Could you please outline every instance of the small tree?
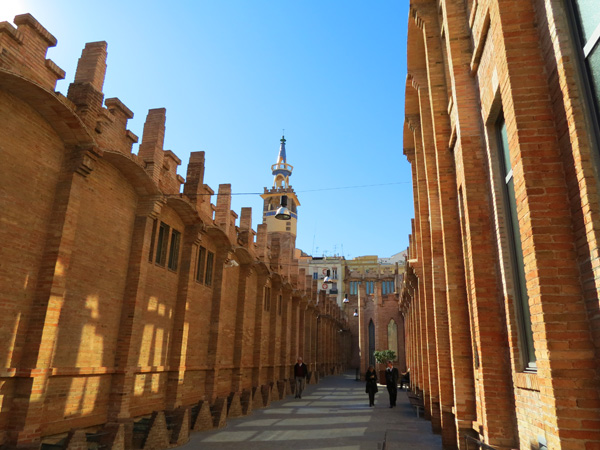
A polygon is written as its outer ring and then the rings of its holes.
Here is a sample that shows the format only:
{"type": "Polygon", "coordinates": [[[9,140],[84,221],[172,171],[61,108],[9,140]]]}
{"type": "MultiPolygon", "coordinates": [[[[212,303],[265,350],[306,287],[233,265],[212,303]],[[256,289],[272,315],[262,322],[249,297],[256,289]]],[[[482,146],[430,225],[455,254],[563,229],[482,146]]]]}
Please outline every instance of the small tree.
{"type": "Polygon", "coordinates": [[[396,359],[396,355],[394,351],[392,350],[381,350],[379,351],[374,351],[374,355],[375,359],[379,364],[384,364],[388,362],[386,361],[395,361],[396,359]]]}

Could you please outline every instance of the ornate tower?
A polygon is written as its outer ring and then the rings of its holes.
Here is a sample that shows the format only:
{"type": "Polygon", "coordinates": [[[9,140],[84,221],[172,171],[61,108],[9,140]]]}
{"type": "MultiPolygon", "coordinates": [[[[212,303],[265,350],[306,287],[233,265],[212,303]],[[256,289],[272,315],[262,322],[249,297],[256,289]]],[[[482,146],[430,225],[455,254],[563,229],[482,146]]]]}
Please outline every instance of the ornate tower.
{"type": "Polygon", "coordinates": [[[264,193],[260,196],[264,199],[263,214],[263,221],[267,226],[267,232],[286,232],[291,234],[295,239],[297,232],[297,208],[300,204],[296,195],[289,182],[289,178],[292,174],[293,166],[287,163],[286,158],[285,137],[282,136],[277,162],[271,166],[272,173],[274,177],[272,189],[264,188],[264,193]],[[288,220],[280,220],[275,218],[275,214],[281,203],[281,198],[283,195],[287,196],[287,207],[291,213],[291,218],[288,220]]]}

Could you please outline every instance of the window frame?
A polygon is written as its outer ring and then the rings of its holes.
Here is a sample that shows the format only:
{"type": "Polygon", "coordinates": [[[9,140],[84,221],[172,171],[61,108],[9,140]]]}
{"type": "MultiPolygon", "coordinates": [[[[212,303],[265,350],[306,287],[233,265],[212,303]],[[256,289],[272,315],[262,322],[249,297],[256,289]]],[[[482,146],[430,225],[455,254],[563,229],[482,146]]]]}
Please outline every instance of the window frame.
{"type": "Polygon", "coordinates": [[[155,263],[162,267],[165,267],[167,258],[167,253],[168,247],[171,228],[169,225],[161,221],[158,227],[157,245],[156,248],[155,263]]]}
{"type": "Polygon", "coordinates": [[[204,280],[206,261],[206,255],[207,251],[204,246],[198,246],[197,258],[196,265],[196,281],[201,284],[204,284],[204,280]]]}
{"type": "Polygon", "coordinates": [[[178,267],[181,239],[182,233],[177,230],[173,228],[171,231],[170,242],[168,253],[169,255],[167,264],[167,268],[173,271],[177,271],[178,267]]]}
{"type": "Polygon", "coordinates": [[[512,166],[508,170],[507,163],[507,157],[510,164],[510,149],[508,145],[508,138],[506,134],[506,148],[504,143],[502,127],[507,128],[503,112],[501,110],[493,123],[493,130],[496,142],[498,159],[502,184],[502,199],[504,211],[504,223],[508,244],[508,262],[510,266],[510,275],[512,279],[512,291],[518,325],[518,338],[520,343],[521,359],[525,372],[536,372],[537,368],[535,352],[535,345],[532,328],[531,314],[527,289],[521,238],[518,220],[516,200],[514,207],[511,203],[510,189],[512,189],[512,198],[516,198],[516,193],[514,189],[513,171],[512,166]]]}
{"type": "MultiPolygon", "coordinates": [[[[600,23],[597,24],[596,28],[588,42],[584,42],[583,29],[579,19],[578,8],[573,0],[565,0],[564,5],[566,10],[572,38],[575,46],[575,63],[579,66],[580,84],[582,91],[582,101],[587,111],[587,115],[591,123],[591,134],[592,144],[600,153],[600,92],[595,92],[593,85],[593,78],[588,58],[594,48],[598,47],[596,51],[600,53],[600,23]]],[[[600,78],[597,83],[600,87],[600,78]]]]}
{"type": "Polygon", "coordinates": [[[206,266],[204,280],[204,284],[208,287],[212,286],[213,279],[214,265],[214,260],[215,256],[214,252],[208,251],[207,249],[206,266]]]}

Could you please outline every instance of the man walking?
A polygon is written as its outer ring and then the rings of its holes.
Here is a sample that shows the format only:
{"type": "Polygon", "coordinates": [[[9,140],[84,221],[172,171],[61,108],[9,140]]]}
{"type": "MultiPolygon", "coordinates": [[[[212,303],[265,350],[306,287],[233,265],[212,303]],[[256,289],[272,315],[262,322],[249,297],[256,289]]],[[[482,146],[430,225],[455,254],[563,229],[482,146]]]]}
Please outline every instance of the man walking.
{"type": "Polygon", "coordinates": [[[399,373],[397,368],[393,367],[393,362],[388,360],[387,364],[387,368],[385,373],[386,385],[389,395],[390,404],[390,408],[396,407],[397,391],[397,386],[399,377],[399,373]]]}
{"type": "Polygon", "coordinates": [[[303,363],[303,359],[300,357],[298,357],[297,362],[294,367],[294,373],[296,385],[295,394],[295,398],[301,398],[308,372],[307,366],[303,363]]]}

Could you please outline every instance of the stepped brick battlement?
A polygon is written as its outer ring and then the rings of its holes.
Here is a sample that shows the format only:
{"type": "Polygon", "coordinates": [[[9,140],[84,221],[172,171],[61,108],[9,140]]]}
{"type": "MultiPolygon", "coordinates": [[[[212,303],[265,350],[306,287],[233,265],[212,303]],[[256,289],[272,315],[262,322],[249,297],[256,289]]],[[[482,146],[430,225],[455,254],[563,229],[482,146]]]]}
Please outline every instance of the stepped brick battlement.
{"type": "Polygon", "coordinates": [[[181,162],[175,151],[164,149],[167,113],[164,107],[148,110],[138,155],[131,152],[139,138],[126,127],[134,113],[118,98],[104,99],[103,87],[107,66],[107,42],[86,43],[66,97],[54,89],[65,73],[46,57],[47,49],[58,41],[28,13],[0,25],[0,259],[0,407],[0,446],[30,448],[46,443],[66,449],[84,448],[90,435],[99,436],[105,448],[164,448],[186,442],[190,431],[225,425],[227,417],[248,413],[290,393],[293,363],[302,354],[318,380],[320,376],[339,372],[347,366],[349,346],[337,339],[337,332],[346,325],[338,305],[321,295],[294,258],[294,240],[268,232],[264,223],[252,228],[252,208],[242,208],[241,215],[231,210],[231,184],[220,184],[215,205],[210,201],[215,192],[204,182],[205,152],[191,152],[185,181],[176,171],[181,162]],[[327,312],[327,318],[317,323],[318,316],[327,312]]]}

